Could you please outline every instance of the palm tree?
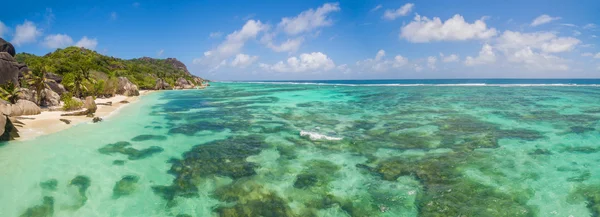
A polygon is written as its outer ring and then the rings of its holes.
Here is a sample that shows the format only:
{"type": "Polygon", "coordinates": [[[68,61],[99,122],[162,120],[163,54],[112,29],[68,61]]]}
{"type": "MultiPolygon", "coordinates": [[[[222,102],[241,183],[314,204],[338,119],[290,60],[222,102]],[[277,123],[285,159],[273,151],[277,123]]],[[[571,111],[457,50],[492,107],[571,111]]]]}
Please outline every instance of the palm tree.
{"type": "Polygon", "coordinates": [[[36,100],[38,105],[41,104],[42,95],[41,97],[42,92],[45,88],[49,88],[48,84],[47,83],[48,79],[46,77],[46,72],[48,68],[47,66],[40,62],[39,64],[35,64],[31,66],[32,70],[27,74],[25,76],[26,80],[30,87],[34,87],[37,94],[37,98],[36,100]]]}
{"type": "Polygon", "coordinates": [[[0,87],[0,98],[1,98],[9,102],[15,104],[18,99],[19,90],[12,82],[8,82],[8,83],[1,86],[0,87]]]}

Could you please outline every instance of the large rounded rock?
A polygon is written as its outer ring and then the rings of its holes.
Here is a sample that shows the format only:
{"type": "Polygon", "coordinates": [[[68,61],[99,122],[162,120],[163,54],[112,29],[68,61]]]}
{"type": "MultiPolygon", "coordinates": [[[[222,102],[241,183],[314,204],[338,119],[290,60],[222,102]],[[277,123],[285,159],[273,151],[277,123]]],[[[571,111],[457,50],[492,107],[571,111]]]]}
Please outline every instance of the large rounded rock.
{"type": "Polygon", "coordinates": [[[47,74],[46,72],[46,78],[56,81],[57,83],[61,83],[63,78],[62,77],[62,76],[52,73],[48,72],[47,74]]]}
{"type": "Polygon", "coordinates": [[[195,86],[191,82],[183,78],[178,78],[176,82],[176,89],[191,89],[195,86]]]}
{"type": "Polygon", "coordinates": [[[159,78],[159,79],[156,80],[155,89],[158,90],[169,90],[173,88],[164,80],[159,78]]]}
{"type": "Polygon", "coordinates": [[[50,89],[45,89],[42,91],[42,95],[41,106],[51,107],[60,105],[60,95],[50,89]]]}
{"type": "Polygon", "coordinates": [[[35,91],[25,88],[20,88],[18,94],[17,99],[20,100],[25,100],[34,102],[37,101],[36,96],[37,95],[35,91]]]}
{"type": "Polygon", "coordinates": [[[118,79],[117,94],[119,94],[127,96],[137,96],[139,95],[139,91],[137,86],[129,81],[126,77],[119,77],[118,79]]]}
{"type": "Polygon", "coordinates": [[[41,113],[41,110],[39,106],[38,106],[33,102],[25,100],[19,100],[17,103],[12,105],[11,108],[11,116],[19,116],[36,115],[41,113]]]}
{"type": "Polygon", "coordinates": [[[15,127],[10,118],[5,115],[1,114],[0,115],[0,141],[9,141],[19,137],[18,133],[18,129],[15,127]]]}
{"type": "Polygon", "coordinates": [[[12,56],[14,57],[16,54],[15,50],[13,45],[1,38],[0,39],[0,52],[6,52],[12,56]]]}
{"type": "Polygon", "coordinates": [[[57,81],[51,80],[50,80],[45,83],[50,87],[50,89],[53,91],[60,95],[61,95],[66,92],[66,91],[65,87],[61,84],[60,85],[57,81]]]}
{"type": "Polygon", "coordinates": [[[19,65],[12,55],[6,52],[0,52],[0,84],[5,84],[9,82],[11,82],[18,85],[19,70],[19,65]]]}
{"type": "Polygon", "coordinates": [[[93,97],[91,96],[87,96],[89,97],[86,97],[84,102],[83,103],[83,107],[89,111],[91,113],[95,113],[97,109],[97,106],[95,102],[93,97]]]}

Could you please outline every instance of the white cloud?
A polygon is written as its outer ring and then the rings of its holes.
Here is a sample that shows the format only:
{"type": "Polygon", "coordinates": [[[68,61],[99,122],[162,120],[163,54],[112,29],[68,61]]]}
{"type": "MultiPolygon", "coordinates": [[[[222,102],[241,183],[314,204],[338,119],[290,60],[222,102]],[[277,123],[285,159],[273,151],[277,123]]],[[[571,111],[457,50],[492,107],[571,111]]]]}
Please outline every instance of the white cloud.
{"type": "Polygon", "coordinates": [[[595,55],[594,54],[594,58],[599,59],[600,59],[600,52],[595,55]]]}
{"type": "Polygon", "coordinates": [[[11,41],[14,45],[19,46],[23,44],[34,42],[35,42],[37,37],[41,35],[42,35],[42,31],[37,29],[36,25],[32,22],[25,20],[24,23],[16,26],[15,34],[12,41],[11,41]]]}
{"type": "Polygon", "coordinates": [[[204,52],[204,56],[193,60],[193,64],[199,64],[204,65],[208,67],[213,71],[222,65],[223,61],[235,55],[240,53],[245,44],[248,40],[256,38],[259,33],[264,31],[268,29],[267,25],[263,24],[259,21],[252,20],[248,20],[242,28],[226,36],[226,39],[219,45],[215,48],[211,50],[204,52]]]}
{"type": "Polygon", "coordinates": [[[496,28],[487,28],[483,18],[475,21],[474,23],[467,23],[461,15],[457,14],[444,22],[438,17],[431,19],[420,15],[416,15],[413,21],[401,28],[400,37],[412,42],[419,43],[434,41],[459,41],[473,39],[489,39],[497,34],[496,28]]]}
{"type": "Polygon", "coordinates": [[[340,65],[336,67],[337,69],[338,70],[343,73],[346,74],[350,73],[352,70],[349,68],[347,64],[343,64],[341,65],[340,65]]]}
{"type": "Polygon", "coordinates": [[[4,23],[0,21],[0,37],[1,37],[6,33],[8,32],[8,28],[4,23]]]}
{"type": "Polygon", "coordinates": [[[465,65],[469,66],[487,64],[496,62],[496,56],[494,52],[492,47],[488,44],[484,44],[481,50],[480,49],[479,55],[475,57],[467,56],[465,60],[465,65]]]}
{"type": "Polygon", "coordinates": [[[544,32],[524,33],[509,31],[505,31],[498,39],[497,47],[505,52],[509,52],[522,49],[526,47],[530,47],[534,49],[540,49],[544,52],[549,53],[556,53],[569,51],[575,48],[581,41],[575,38],[571,37],[559,37],[555,34],[550,32],[544,32]]]}
{"type": "Polygon", "coordinates": [[[597,27],[596,24],[592,23],[591,23],[584,25],[583,28],[586,29],[593,29],[597,27]]]}
{"type": "Polygon", "coordinates": [[[447,56],[442,53],[440,53],[440,57],[443,63],[444,62],[458,62],[460,59],[458,55],[456,54],[447,55],[447,56]]]}
{"type": "Polygon", "coordinates": [[[110,15],[110,19],[114,21],[115,20],[117,20],[118,16],[119,15],[115,12],[112,12],[110,15]]]}
{"type": "Polygon", "coordinates": [[[75,46],[80,47],[86,48],[92,50],[94,50],[96,47],[98,43],[96,38],[93,38],[91,39],[86,36],[85,36],[75,44],[75,46]]]}
{"type": "Polygon", "coordinates": [[[436,69],[436,65],[437,59],[435,56],[429,56],[427,59],[427,63],[428,67],[434,70],[436,69]]]}
{"type": "Polygon", "coordinates": [[[573,32],[573,36],[578,36],[582,34],[580,31],[574,30],[573,32]]]}
{"type": "Polygon", "coordinates": [[[47,35],[42,43],[45,47],[54,49],[58,48],[62,48],[73,45],[73,39],[69,36],[65,34],[57,34],[53,35],[47,35]]]}
{"type": "Polygon", "coordinates": [[[221,32],[211,32],[209,35],[210,38],[219,38],[224,34],[221,32]]]}
{"type": "Polygon", "coordinates": [[[389,20],[394,20],[399,17],[408,15],[408,13],[410,13],[414,7],[414,4],[412,3],[408,3],[395,10],[391,10],[389,9],[384,12],[383,18],[389,20]]]}
{"type": "Polygon", "coordinates": [[[285,42],[278,46],[271,44],[268,46],[272,49],[277,52],[294,52],[298,50],[303,41],[303,38],[301,37],[294,39],[289,39],[285,42]]]}
{"type": "Polygon", "coordinates": [[[311,9],[301,12],[298,16],[294,17],[288,17],[282,18],[281,22],[277,25],[281,28],[289,35],[295,35],[306,32],[325,26],[329,26],[333,24],[333,22],[328,16],[331,12],[335,12],[340,10],[339,3],[327,3],[322,6],[316,9],[317,10],[311,9]]]}
{"type": "Polygon", "coordinates": [[[587,53],[582,53],[581,56],[585,57],[589,57],[594,56],[594,54],[589,52],[585,52],[587,53]]]}
{"type": "Polygon", "coordinates": [[[159,56],[159,57],[163,55],[164,51],[164,49],[162,49],[157,52],[157,56],[159,56]]]}
{"type": "Polygon", "coordinates": [[[371,71],[376,72],[384,72],[390,69],[395,68],[400,68],[408,63],[408,59],[399,55],[395,56],[393,60],[385,59],[386,53],[384,50],[379,50],[376,55],[374,59],[371,58],[355,62],[356,64],[361,70],[369,72],[371,71]]]}
{"type": "Polygon", "coordinates": [[[370,10],[370,12],[374,12],[377,11],[383,7],[380,3],[379,5],[378,5],[370,10]]]}
{"type": "Polygon", "coordinates": [[[258,56],[251,56],[244,54],[240,54],[242,53],[238,54],[237,54],[232,62],[231,61],[231,66],[235,67],[244,68],[250,65],[256,61],[257,59],[258,61],[258,56]]]}
{"type": "Polygon", "coordinates": [[[564,71],[569,69],[568,65],[567,65],[565,60],[559,57],[547,54],[534,52],[530,47],[526,47],[507,56],[508,62],[522,63],[527,69],[535,71],[564,71]]]}
{"type": "Polygon", "coordinates": [[[533,26],[537,26],[551,22],[557,20],[562,19],[559,17],[552,17],[546,14],[543,14],[534,19],[530,25],[533,26]]]}
{"type": "Polygon", "coordinates": [[[297,57],[292,57],[288,58],[286,62],[281,61],[277,63],[272,65],[262,63],[258,65],[264,69],[269,71],[282,72],[313,72],[328,71],[332,69],[336,68],[335,63],[326,55],[320,52],[314,52],[312,53],[304,53],[297,57]]]}

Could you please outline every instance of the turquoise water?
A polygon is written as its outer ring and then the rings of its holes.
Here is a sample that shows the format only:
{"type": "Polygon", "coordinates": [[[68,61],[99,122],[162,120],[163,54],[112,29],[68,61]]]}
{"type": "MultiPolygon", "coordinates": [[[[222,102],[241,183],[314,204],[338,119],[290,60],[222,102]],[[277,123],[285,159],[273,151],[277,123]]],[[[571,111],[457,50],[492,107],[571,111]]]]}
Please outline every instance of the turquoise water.
{"type": "Polygon", "coordinates": [[[27,141],[10,142],[0,147],[0,216],[145,216],[501,216],[599,216],[600,210],[600,87],[587,86],[362,86],[250,83],[213,83],[209,89],[159,92],[145,96],[99,124],[83,124],[61,132],[27,141]]]}

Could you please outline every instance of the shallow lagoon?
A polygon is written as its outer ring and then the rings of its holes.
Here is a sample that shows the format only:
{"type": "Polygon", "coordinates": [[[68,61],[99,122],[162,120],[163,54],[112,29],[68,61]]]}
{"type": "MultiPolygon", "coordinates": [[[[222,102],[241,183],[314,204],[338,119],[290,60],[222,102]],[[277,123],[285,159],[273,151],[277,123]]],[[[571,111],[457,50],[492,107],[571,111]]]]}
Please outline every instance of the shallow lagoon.
{"type": "Polygon", "coordinates": [[[290,84],[213,83],[207,90],[154,92],[99,124],[85,124],[31,141],[11,142],[0,147],[0,216],[44,216],[52,212],[54,216],[596,216],[600,214],[600,145],[600,88],[580,86],[405,86],[361,86],[290,84]]]}

